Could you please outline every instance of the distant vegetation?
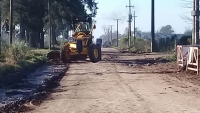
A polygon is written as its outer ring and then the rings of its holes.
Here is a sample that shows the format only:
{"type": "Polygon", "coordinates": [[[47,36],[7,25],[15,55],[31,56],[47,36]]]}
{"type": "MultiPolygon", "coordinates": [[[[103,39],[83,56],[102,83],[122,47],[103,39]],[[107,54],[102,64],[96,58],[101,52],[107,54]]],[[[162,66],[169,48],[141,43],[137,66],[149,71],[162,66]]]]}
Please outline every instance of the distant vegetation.
{"type": "MultiPolygon", "coordinates": [[[[141,51],[146,52],[150,52],[151,48],[151,44],[150,40],[142,38],[136,38],[135,43],[134,45],[134,37],[131,37],[131,41],[132,47],[131,45],[130,51],[134,52],[141,51]]],[[[125,36],[121,38],[120,37],[119,46],[121,49],[127,49],[128,47],[128,38],[129,37],[125,36]]]]}
{"type": "MultiPolygon", "coordinates": [[[[191,38],[192,30],[188,29],[187,28],[184,34],[175,34],[173,28],[169,25],[165,25],[167,26],[160,27],[162,28],[155,33],[156,37],[156,48],[158,52],[174,52],[175,50],[175,46],[179,44],[184,45],[192,44],[191,43],[191,38]]],[[[144,52],[150,52],[151,48],[151,33],[149,32],[143,32],[136,28],[136,36],[135,45],[134,42],[134,38],[132,35],[131,40],[132,47],[128,48],[128,38],[127,36],[128,32],[128,28],[126,28],[123,35],[119,34],[119,48],[124,49],[130,49],[130,51],[135,52],[141,51],[144,52]]],[[[106,32],[99,38],[102,38],[104,40],[104,44],[109,44],[108,41],[108,35],[111,35],[106,32]]],[[[117,35],[115,30],[112,35],[113,37],[112,43],[113,45],[111,46],[116,46],[116,37],[117,35]]],[[[104,31],[109,31],[108,27],[107,30],[104,25],[104,31]]],[[[133,36],[133,31],[132,34],[133,36]]]]}

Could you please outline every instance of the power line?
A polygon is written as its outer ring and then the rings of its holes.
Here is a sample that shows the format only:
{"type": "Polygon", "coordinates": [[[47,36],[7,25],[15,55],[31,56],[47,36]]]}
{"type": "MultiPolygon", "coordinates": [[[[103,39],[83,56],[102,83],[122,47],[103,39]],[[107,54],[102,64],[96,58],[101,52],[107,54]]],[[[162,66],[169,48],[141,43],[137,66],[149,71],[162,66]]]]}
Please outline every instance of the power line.
{"type": "Polygon", "coordinates": [[[94,18],[97,19],[113,19],[111,18],[94,18]]]}
{"type": "MultiPolygon", "coordinates": [[[[94,18],[97,19],[108,19],[113,20],[113,18],[94,18]]],[[[128,17],[126,16],[121,16],[121,18],[124,17],[128,17]]]]}

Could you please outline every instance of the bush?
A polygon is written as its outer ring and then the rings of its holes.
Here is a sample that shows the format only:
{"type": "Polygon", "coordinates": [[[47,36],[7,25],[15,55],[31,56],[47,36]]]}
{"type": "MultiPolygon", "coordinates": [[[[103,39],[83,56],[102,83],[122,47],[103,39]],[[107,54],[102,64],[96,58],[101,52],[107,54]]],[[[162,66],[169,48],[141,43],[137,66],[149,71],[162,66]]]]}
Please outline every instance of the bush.
{"type": "Polygon", "coordinates": [[[46,60],[46,54],[47,52],[35,50],[36,51],[32,51],[28,44],[22,41],[17,42],[13,43],[13,45],[8,49],[9,46],[7,45],[6,44],[2,46],[2,54],[0,56],[0,75],[10,72],[12,72],[18,70],[22,68],[27,67],[31,64],[37,63],[37,62],[46,60]]]}
{"type": "MultiPolygon", "coordinates": [[[[134,45],[134,39],[132,36],[131,41],[131,43],[132,45],[130,49],[129,47],[130,51],[135,52],[140,51],[149,52],[149,51],[151,48],[151,44],[150,40],[145,39],[141,38],[136,38],[135,43],[134,45]]],[[[122,49],[128,49],[128,45],[127,47],[128,43],[128,39],[125,35],[125,37],[121,38],[119,43],[119,47],[122,49]]]]}
{"type": "Polygon", "coordinates": [[[17,62],[25,59],[25,58],[30,50],[30,49],[27,43],[20,41],[22,42],[15,42],[12,46],[10,50],[12,56],[14,61],[17,62]]]}
{"type": "Polygon", "coordinates": [[[127,49],[128,47],[128,38],[129,37],[125,36],[124,37],[120,39],[119,43],[119,47],[122,49],[127,49]]]}
{"type": "Polygon", "coordinates": [[[26,42],[19,42],[21,41],[13,43],[13,45],[9,47],[8,45],[3,45],[2,47],[1,62],[5,62],[11,64],[15,64],[19,61],[24,60],[28,53],[29,53],[30,49],[28,45],[29,44],[24,43],[26,42]]]}
{"type": "Polygon", "coordinates": [[[141,51],[148,52],[149,49],[151,49],[151,44],[150,40],[140,38],[136,38],[136,42],[135,45],[132,46],[136,49],[137,52],[138,50],[141,51]]]}

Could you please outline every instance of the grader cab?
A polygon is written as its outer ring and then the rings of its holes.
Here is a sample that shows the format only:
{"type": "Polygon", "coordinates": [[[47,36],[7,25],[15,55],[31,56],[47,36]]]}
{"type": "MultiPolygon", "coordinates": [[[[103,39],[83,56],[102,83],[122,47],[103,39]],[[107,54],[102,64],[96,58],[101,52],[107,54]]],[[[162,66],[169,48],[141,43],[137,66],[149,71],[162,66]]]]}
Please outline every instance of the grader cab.
{"type": "Polygon", "coordinates": [[[101,60],[101,46],[98,45],[93,43],[93,38],[92,33],[96,26],[97,25],[93,24],[92,20],[89,16],[89,18],[75,18],[73,22],[74,22],[73,26],[75,27],[74,32],[71,39],[69,39],[69,42],[65,44],[61,51],[61,56],[60,54],[61,60],[65,63],[69,63],[72,61],[82,60],[86,60],[89,56],[90,61],[94,63],[95,63],[101,60]]]}

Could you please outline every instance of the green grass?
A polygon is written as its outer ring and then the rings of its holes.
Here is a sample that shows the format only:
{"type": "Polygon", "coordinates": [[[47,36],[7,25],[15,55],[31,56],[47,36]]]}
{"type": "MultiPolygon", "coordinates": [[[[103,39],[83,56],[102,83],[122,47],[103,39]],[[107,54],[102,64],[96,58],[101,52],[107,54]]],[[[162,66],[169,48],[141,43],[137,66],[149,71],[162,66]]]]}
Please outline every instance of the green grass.
{"type": "Polygon", "coordinates": [[[176,54],[171,54],[173,55],[170,55],[162,57],[162,59],[164,59],[170,61],[176,61],[176,54]]]}
{"type": "Polygon", "coordinates": [[[46,54],[47,52],[43,50],[38,50],[40,51],[34,50],[32,51],[24,57],[26,58],[22,60],[20,60],[14,63],[10,62],[1,62],[0,69],[0,78],[3,75],[7,75],[7,74],[16,72],[20,70],[31,66],[37,63],[39,63],[46,60],[47,58],[46,59],[46,54]]]}

